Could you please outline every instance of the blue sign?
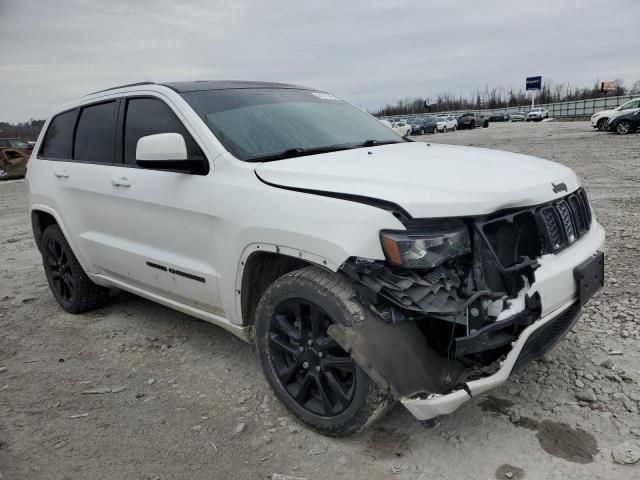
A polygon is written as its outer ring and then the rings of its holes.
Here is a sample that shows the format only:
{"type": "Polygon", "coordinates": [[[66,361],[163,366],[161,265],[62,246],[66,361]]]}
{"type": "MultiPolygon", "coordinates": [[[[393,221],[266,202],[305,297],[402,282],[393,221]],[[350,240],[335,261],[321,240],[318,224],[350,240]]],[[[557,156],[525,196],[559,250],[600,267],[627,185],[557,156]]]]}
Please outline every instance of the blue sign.
{"type": "Polygon", "coordinates": [[[532,90],[541,90],[542,78],[542,76],[536,76],[534,77],[527,77],[526,80],[526,89],[527,91],[532,90]]]}

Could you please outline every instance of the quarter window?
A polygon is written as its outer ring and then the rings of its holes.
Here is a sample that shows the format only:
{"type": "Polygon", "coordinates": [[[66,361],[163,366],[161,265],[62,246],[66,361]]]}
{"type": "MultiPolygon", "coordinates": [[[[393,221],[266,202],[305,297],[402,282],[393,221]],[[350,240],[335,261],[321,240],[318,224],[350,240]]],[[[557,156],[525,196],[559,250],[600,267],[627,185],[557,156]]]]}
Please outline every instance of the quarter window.
{"type": "Polygon", "coordinates": [[[40,155],[45,158],[69,160],[72,158],[73,135],[73,131],[77,114],[75,110],[56,115],[52,120],[45,136],[40,151],[40,155]]]}
{"type": "Polygon", "coordinates": [[[116,101],[89,106],[82,109],[80,115],[76,131],[74,147],[74,159],[85,162],[113,164],[115,155],[115,123],[116,101]]]}
{"type": "Polygon", "coordinates": [[[180,133],[185,139],[189,159],[204,159],[204,155],[182,123],[168,106],[160,100],[149,98],[135,98],[128,100],[126,114],[124,130],[124,164],[136,165],[136,149],[138,140],[142,137],[162,133],[180,133]]]}

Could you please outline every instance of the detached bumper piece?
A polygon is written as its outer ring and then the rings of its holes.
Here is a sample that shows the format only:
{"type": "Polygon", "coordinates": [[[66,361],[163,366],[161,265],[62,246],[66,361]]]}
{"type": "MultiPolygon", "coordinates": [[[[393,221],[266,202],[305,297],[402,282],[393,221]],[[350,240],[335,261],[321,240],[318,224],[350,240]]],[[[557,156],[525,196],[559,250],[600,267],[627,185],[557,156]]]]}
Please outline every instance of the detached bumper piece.
{"type": "Polygon", "coordinates": [[[557,343],[561,340],[577,321],[581,311],[579,304],[571,303],[551,313],[523,330],[520,336],[498,370],[493,375],[466,383],[463,388],[445,395],[432,394],[425,398],[402,398],[401,403],[419,420],[424,420],[451,413],[473,397],[488,391],[504,383],[509,377],[511,373],[520,369],[533,360],[542,356],[557,343]]]}

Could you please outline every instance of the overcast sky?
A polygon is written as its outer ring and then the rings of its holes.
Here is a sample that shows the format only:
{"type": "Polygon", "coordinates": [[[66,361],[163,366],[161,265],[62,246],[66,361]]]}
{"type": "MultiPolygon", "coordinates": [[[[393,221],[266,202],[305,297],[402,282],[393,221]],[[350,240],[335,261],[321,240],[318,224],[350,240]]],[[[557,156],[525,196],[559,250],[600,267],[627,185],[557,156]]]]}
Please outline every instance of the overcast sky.
{"type": "Polygon", "coordinates": [[[477,86],[523,87],[525,76],[540,74],[545,78],[578,86],[591,85],[594,80],[623,79],[628,87],[640,77],[638,46],[640,42],[640,0],[367,0],[294,0],[0,0],[0,121],[18,121],[45,117],[56,104],[101,89],[129,82],[210,79],[271,80],[302,84],[329,91],[369,110],[404,97],[433,96],[443,91],[467,95],[477,86]]]}

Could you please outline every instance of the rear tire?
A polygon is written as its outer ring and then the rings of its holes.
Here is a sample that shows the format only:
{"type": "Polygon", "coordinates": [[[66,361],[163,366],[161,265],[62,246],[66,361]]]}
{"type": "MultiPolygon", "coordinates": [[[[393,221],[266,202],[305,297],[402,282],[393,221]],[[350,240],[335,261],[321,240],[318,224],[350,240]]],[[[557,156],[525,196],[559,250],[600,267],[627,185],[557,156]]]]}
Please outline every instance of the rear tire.
{"type": "Polygon", "coordinates": [[[616,126],[616,132],[619,134],[624,135],[628,134],[633,133],[635,129],[634,128],[633,123],[627,120],[621,120],[616,126]]]}
{"type": "Polygon", "coordinates": [[[484,122],[482,127],[484,128],[488,128],[489,124],[489,123],[490,122],[486,121],[484,122]]]}
{"type": "Polygon", "coordinates": [[[322,434],[332,436],[347,436],[362,430],[386,413],[393,404],[393,399],[376,384],[326,332],[331,322],[352,327],[361,317],[351,312],[366,314],[364,307],[356,301],[354,289],[342,276],[313,266],[291,272],[279,278],[264,292],[256,311],[256,342],[259,359],[266,378],[276,395],[292,414],[308,427],[322,434]]]}
{"type": "Polygon", "coordinates": [[[41,243],[43,264],[47,281],[55,299],[64,310],[73,314],[85,312],[96,308],[106,303],[109,298],[109,290],[93,283],[85,273],[58,225],[50,225],[44,230],[41,243]]]}

